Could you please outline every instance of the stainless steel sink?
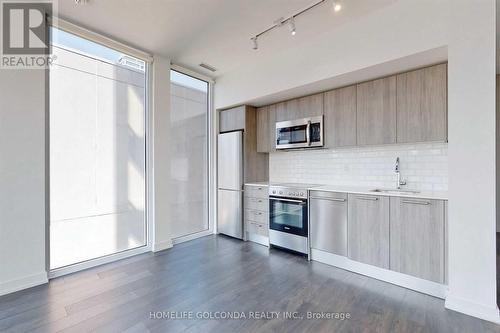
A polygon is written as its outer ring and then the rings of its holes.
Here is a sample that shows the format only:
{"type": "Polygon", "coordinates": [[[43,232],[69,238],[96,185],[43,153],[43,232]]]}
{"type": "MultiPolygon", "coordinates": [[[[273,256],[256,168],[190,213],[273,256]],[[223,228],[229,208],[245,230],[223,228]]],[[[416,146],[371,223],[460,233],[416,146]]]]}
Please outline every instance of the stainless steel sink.
{"type": "Polygon", "coordinates": [[[383,193],[404,195],[417,194],[421,192],[416,190],[398,189],[372,189],[374,190],[370,190],[370,192],[383,193]]]}

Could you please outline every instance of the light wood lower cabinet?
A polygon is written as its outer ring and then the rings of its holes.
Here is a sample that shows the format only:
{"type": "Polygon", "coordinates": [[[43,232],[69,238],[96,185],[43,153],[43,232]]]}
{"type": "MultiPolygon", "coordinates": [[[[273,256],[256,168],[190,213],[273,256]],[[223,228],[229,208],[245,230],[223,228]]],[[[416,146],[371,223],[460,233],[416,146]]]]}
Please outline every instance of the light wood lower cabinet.
{"type": "Polygon", "coordinates": [[[268,237],[269,235],[269,209],[268,186],[245,185],[244,190],[244,227],[245,233],[258,235],[268,237]]]}
{"type": "Polygon", "coordinates": [[[268,225],[266,224],[256,222],[252,221],[248,221],[246,225],[246,231],[251,234],[256,234],[261,236],[268,237],[269,235],[268,225]]]}
{"type": "Polygon", "coordinates": [[[444,222],[445,216],[444,201],[440,200],[417,199],[411,198],[391,197],[390,202],[390,269],[399,272],[439,283],[444,283],[445,277],[445,254],[444,243],[445,239],[444,234],[445,226],[444,222]]]}
{"type": "Polygon", "coordinates": [[[337,193],[329,193],[317,191],[311,191],[309,212],[311,229],[311,248],[339,255],[346,255],[352,260],[409,275],[419,278],[443,284],[447,283],[447,272],[446,268],[447,256],[447,201],[406,197],[392,197],[369,195],[337,193]],[[345,207],[345,198],[347,198],[347,216],[344,211],[345,207]],[[344,250],[345,244],[344,236],[347,240],[347,254],[344,250]],[[347,235],[344,234],[347,227],[347,235]]]}
{"type": "Polygon", "coordinates": [[[244,190],[244,194],[245,198],[256,198],[265,199],[268,201],[269,194],[268,191],[268,186],[262,185],[263,186],[251,185],[245,185],[244,190]]]}
{"type": "Polygon", "coordinates": [[[389,198],[381,196],[364,195],[348,194],[348,257],[353,260],[383,268],[389,269],[389,198]]]}

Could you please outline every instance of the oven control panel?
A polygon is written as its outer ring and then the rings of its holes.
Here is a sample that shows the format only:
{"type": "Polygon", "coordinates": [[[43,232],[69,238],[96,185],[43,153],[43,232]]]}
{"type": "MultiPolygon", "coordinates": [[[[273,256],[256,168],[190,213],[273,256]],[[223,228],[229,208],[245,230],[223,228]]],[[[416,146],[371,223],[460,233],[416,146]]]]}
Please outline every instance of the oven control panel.
{"type": "Polygon", "coordinates": [[[269,187],[269,195],[277,197],[294,198],[303,199],[307,199],[307,190],[302,188],[298,188],[276,187],[271,187],[273,186],[269,187]]]}

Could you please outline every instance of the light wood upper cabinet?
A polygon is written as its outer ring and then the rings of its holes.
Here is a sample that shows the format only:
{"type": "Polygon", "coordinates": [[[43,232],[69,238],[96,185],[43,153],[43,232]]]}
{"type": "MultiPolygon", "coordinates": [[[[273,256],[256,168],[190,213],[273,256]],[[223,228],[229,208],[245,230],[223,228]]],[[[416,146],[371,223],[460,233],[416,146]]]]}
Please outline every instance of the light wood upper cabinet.
{"type": "Polygon", "coordinates": [[[389,77],[363,83],[357,85],[357,145],[365,145],[390,144],[396,142],[396,76],[389,77]]]}
{"type": "Polygon", "coordinates": [[[269,153],[269,149],[270,145],[269,140],[270,131],[269,129],[270,123],[268,119],[269,115],[269,106],[264,106],[266,107],[257,108],[257,152],[264,153],[269,153]]]}
{"type": "Polygon", "coordinates": [[[287,120],[291,120],[289,119],[289,115],[287,112],[286,106],[286,102],[279,102],[281,103],[274,104],[275,112],[275,121],[277,122],[287,120]]]}
{"type": "Polygon", "coordinates": [[[276,150],[276,126],[275,128],[276,120],[276,104],[272,105],[270,105],[268,109],[268,120],[269,128],[268,126],[269,144],[269,152],[275,152],[276,150]]]}
{"type": "Polygon", "coordinates": [[[257,109],[257,152],[263,153],[267,153],[275,151],[275,131],[276,105],[271,105],[263,107],[257,109]]]}
{"type": "Polygon", "coordinates": [[[245,128],[245,124],[246,118],[245,120],[246,106],[240,106],[233,108],[229,109],[220,111],[219,116],[219,132],[225,132],[237,130],[241,130],[245,128]]]}
{"type": "Polygon", "coordinates": [[[444,232],[445,228],[444,221],[445,217],[444,200],[434,200],[394,197],[391,197],[390,202],[390,269],[399,272],[439,283],[444,283],[445,277],[445,239],[444,232]]]}
{"type": "Polygon", "coordinates": [[[330,148],[346,146],[355,146],[357,141],[356,134],[356,101],[357,89],[355,85],[343,88],[334,90],[324,93],[324,125],[325,147],[330,148]]]}
{"type": "Polygon", "coordinates": [[[308,117],[317,116],[323,115],[323,94],[317,94],[290,100],[282,103],[277,103],[276,121],[282,121],[299,119],[308,117]]]}
{"type": "Polygon", "coordinates": [[[397,143],[433,141],[446,141],[447,137],[447,64],[441,64],[434,66],[425,68],[401,74],[397,76],[397,143]]]}
{"type": "MultiPolygon", "coordinates": [[[[259,135],[258,152],[275,152],[275,123],[277,122],[324,115],[324,140],[326,149],[347,146],[358,146],[435,141],[447,141],[447,64],[441,64],[417,70],[326,92],[294,99],[258,109],[268,112],[258,112],[258,126],[262,128],[259,135]]],[[[242,112],[227,114],[221,112],[221,131],[233,130],[240,126],[242,112]]]]}
{"type": "Polygon", "coordinates": [[[389,198],[382,196],[375,196],[348,194],[348,256],[352,259],[364,263],[388,269],[389,265],[389,198]]]}

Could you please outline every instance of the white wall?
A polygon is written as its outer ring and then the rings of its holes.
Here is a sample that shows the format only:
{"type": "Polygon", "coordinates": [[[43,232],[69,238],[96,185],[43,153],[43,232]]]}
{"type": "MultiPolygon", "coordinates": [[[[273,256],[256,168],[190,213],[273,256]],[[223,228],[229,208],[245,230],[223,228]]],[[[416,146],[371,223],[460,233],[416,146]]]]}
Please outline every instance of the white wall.
{"type": "Polygon", "coordinates": [[[395,187],[396,176],[394,172],[396,158],[400,157],[401,178],[407,181],[405,188],[427,191],[448,191],[448,145],[444,143],[426,143],[422,144],[393,145],[334,149],[328,149],[271,153],[269,161],[270,174],[269,178],[271,182],[289,182],[353,186],[360,186],[370,188],[380,187],[391,188],[395,187]]]}
{"type": "Polygon", "coordinates": [[[42,283],[47,281],[45,254],[45,107],[45,72],[41,70],[0,70],[0,295],[42,283]]]}
{"type": "Polygon", "coordinates": [[[153,175],[154,211],[153,215],[154,221],[153,251],[160,251],[172,247],[172,232],[169,217],[168,203],[170,200],[171,191],[169,187],[170,183],[170,171],[171,155],[169,142],[171,141],[170,132],[170,60],[160,56],[155,56],[152,70],[153,82],[153,120],[153,152],[154,166],[153,175]]]}
{"type": "Polygon", "coordinates": [[[449,294],[446,301],[446,307],[491,320],[498,320],[498,310],[496,302],[496,247],[495,232],[496,210],[495,202],[496,198],[495,142],[496,138],[495,127],[495,1],[491,0],[472,1],[466,0],[453,0],[450,7],[451,11],[449,57],[449,169],[449,294]]]}

